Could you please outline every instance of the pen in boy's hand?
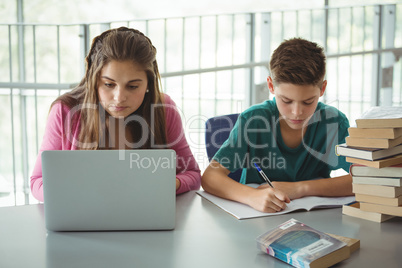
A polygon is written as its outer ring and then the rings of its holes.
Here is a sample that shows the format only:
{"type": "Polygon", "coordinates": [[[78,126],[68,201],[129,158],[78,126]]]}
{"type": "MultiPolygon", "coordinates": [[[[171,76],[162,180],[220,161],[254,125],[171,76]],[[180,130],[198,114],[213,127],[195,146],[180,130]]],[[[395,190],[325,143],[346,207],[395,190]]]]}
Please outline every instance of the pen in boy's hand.
{"type": "Polygon", "coordinates": [[[261,169],[255,162],[254,164],[255,166],[262,177],[272,188],[274,188],[271,182],[264,172],[261,169]]]}

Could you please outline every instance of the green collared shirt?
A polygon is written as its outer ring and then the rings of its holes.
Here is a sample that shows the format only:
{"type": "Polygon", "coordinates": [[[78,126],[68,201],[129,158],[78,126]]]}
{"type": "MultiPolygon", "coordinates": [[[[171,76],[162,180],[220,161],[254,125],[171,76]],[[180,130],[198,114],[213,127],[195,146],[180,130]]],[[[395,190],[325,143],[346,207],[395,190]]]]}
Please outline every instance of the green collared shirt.
{"type": "Polygon", "coordinates": [[[345,161],[345,157],[335,155],[335,145],[345,142],[345,138],[348,134],[349,121],[345,115],[336,108],[319,102],[315,112],[309,122],[301,144],[296,148],[289,148],[283,141],[280,129],[279,118],[279,112],[274,99],[253,106],[240,114],[238,119],[228,138],[218,151],[213,158],[233,173],[239,168],[243,169],[240,183],[260,183],[264,182],[257,172],[254,163],[260,166],[272,181],[287,181],[291,182],[322,178],[328,178],[331,171],[341,168],[348,172],[350,164],[345,161]]]}

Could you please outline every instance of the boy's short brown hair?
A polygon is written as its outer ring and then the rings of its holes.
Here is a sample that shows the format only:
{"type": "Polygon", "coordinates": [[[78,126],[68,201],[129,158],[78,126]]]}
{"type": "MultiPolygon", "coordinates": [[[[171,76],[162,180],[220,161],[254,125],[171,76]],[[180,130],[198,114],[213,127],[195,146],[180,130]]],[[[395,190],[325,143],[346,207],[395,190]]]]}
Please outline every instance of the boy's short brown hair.
{"type": "Polygon", "coordinates": [[[271,77],[275,85],[282,83],[289,83],[297,85],[316,85],[321,87],[326,71],[326,59],[323,48],[313,42],[300,38],[294,38],[282,42],[278,48],[273,53],[270,62],[270,67],[271,77]]]}

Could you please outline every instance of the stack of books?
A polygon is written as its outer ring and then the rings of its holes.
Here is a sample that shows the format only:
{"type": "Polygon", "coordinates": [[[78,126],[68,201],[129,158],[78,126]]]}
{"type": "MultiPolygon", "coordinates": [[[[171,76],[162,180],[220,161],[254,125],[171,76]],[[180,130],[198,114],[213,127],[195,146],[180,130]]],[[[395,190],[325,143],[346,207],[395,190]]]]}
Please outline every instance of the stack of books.
{"type": "Polygon", "coordinates": [[[346,157],[346,161],[352,163],[350,170],[353,180],[353,191],[356,197],[356,203],[343,206],[343,213],[349,215],[374,221],[381,222],[389,219],[395,216],[402,216],[402,107],[372,107],[359,118],[356,121],[356,127],[349,127],[349,137],[346,138],[346,143],[338,145],[336,149],[337,154],[346,157]]]}

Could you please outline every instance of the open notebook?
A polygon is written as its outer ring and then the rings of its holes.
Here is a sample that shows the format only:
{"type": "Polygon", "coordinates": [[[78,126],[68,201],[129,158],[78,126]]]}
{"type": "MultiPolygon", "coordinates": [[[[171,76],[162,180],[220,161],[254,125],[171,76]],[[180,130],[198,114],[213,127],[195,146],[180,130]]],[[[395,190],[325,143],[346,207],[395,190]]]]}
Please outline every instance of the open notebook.
{"type": "MultiPolygon", "coordinates": [[[[308,211],[315,208],[327,208],[340,207],[345,204],[355,201],[355,196],[341,197],[323,197],[311,196],[293,200],[288,204],[286,209],[282,211],[274,213],[265,213],[258,211],[247,205],[237,202],[221,198],[208,193],[204,191],[199,191],[196,193],[204,198],[213,203],[225,211],[232,215],[238,219],[246,219],[260,217],[272,216],[285,214],[293,211],[300,210],[304,210],[308,211]]],[[[249,186],[255,187],[259,185],[249,184],[249,186]]]]}

